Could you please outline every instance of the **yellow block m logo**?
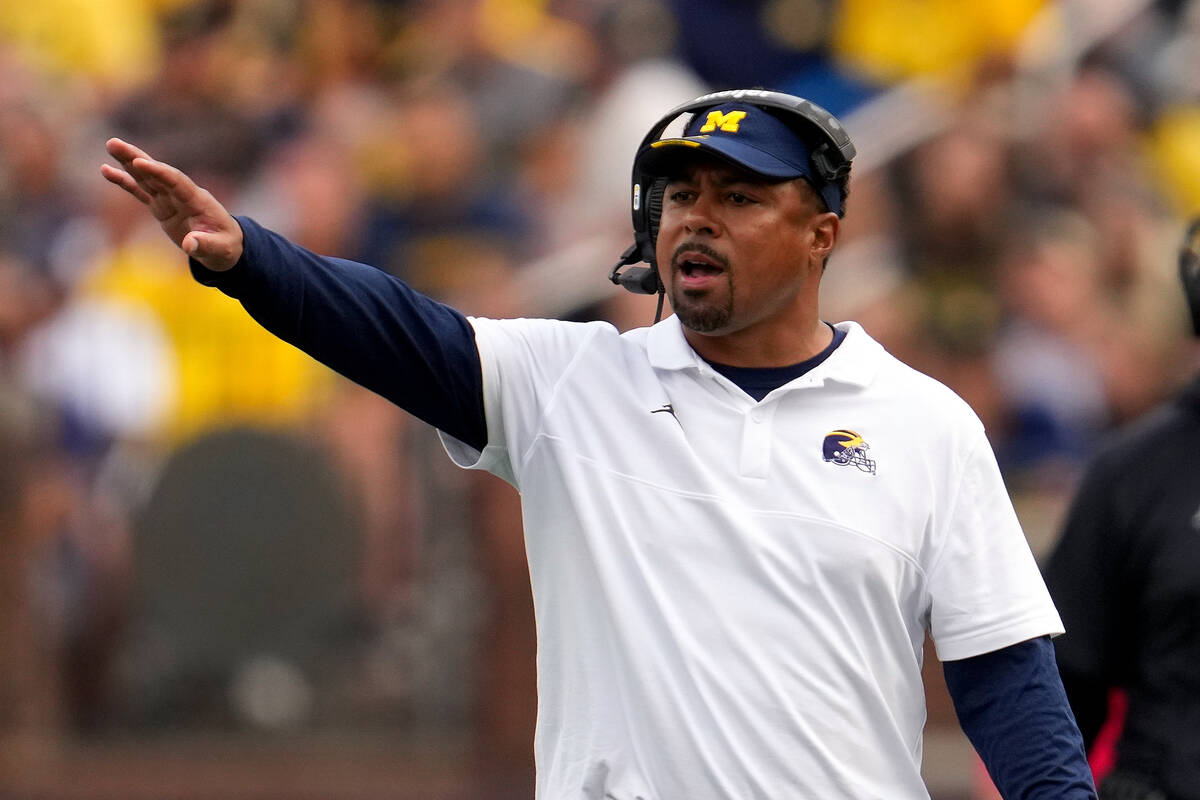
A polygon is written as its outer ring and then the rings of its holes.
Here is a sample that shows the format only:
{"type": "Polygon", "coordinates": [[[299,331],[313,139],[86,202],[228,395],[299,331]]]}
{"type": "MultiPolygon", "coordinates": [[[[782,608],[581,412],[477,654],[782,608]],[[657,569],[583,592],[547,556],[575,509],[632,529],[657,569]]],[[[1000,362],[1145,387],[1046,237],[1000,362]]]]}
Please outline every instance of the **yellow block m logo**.
{"type": "Polygon", "coordinates": [[[719,128],[722,132],[734,133],[738,132],[740,122],[746,115],[747,111],[732,111],[725,113],[718,111],[710,111],[707,117],[706,123],[700,129],[699,133],[709,133],[719,128]]]}

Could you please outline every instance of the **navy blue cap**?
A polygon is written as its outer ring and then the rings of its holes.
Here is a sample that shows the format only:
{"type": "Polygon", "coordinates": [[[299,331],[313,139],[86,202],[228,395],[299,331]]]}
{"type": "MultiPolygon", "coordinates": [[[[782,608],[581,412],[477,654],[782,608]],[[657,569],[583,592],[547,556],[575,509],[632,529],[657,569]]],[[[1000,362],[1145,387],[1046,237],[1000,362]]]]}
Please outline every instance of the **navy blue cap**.
{"type": "Polygon", "coordinates": [[[841,215],[843,202],[841,189],[835,184],[823,180],[812,165],[810,146],[778,117],[761,107],[744,103],[728,103],[697,112],[688,123],[681,137],[660,139],[643,148],[636,156],[640,167],[651,174],[663,174],[690,150],[710,153],[732,164],[768,179],[781,180],[804,178],[821,196],[829,210],[841,215]]]}

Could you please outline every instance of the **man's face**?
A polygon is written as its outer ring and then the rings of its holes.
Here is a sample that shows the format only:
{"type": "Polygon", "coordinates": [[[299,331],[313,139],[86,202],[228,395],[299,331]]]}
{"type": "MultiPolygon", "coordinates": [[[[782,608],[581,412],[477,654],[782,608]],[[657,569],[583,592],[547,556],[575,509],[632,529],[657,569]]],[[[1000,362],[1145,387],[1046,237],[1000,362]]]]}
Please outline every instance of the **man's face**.
{"type": "Polygon", "coordinates": [[[814,222],[823,214],[812,192],[795,181],[770,182],[720,161],[703,157],[682,168],[665,190],[656,249],[659,271],[675,313],[685,328],[700,334],[722,336],[774,321],[785,322],[796,309],[798,296],[808,285],[816,295],[810,260],[813,246],[814,222]]]}

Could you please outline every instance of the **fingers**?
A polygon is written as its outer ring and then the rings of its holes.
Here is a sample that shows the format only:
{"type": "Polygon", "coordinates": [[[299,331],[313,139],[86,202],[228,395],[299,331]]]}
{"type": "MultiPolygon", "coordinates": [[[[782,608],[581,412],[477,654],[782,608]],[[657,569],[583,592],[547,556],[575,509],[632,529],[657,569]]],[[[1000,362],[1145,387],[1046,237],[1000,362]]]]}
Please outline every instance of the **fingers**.
{"type": "MultiPolygon", "coordinates": [[[[146,152],[135,146],[118,138],[111,138],[106,143],[106,151],[120,163],[126,173],[140,183],[145,176],[139,172],[133,161],[140,158],[148,162],[153,161],[146,152]]],[[[130,191],[128,183],[124,181],[118,181],[102,168],[102,172],[108,180],[130,191]]]]}
{"type": "Polygon", "coordinates": [[[187,207],[195,201],[199,190],[195,183],[185,174],[170,164],[153,159],[143,150],[118,138],[111,138],[106,144],[106,151],[120,163],[124,170],[119,170],[109,165],[101,165],[101,173],[106,179],[130,193],[143,203],[150,204],[156,196],[169,195],[172,204],[187,207]]]}
{"type": "Polygon", "coordinates": [[[184,173],[174,166],[139,155],[132,161],[129,168],[139,184],[147,188],[151,194],[170,194],[181,203],[188,204],[194,200],[198,191],[197,185],[184,173]]]}
{"type": "Polygon", "coordinates": [[[146,153],[134,145],[118,137],[113,137],[106,141],[106,150],[116,158],[121,159],[126,158],[131,159],[138,156],[147,157],[146,153]],[[128,156],[124,156],[123,153],[128,153],[128,156]]]}
{"type": "Polygon", "coordinates": [[[128,169],[133,160],[137,158],[143,158],[148,160],[152,160],[146,152],[135,146],[118,138],[111,138],[106,143],[106,151],[128,169]]]}
{"type": "Polygon", "coordinates": [[[149,182],[149,175],[144,168],[153,161],[143,150],[118,138],[111,138],[106,143],[106,151],[122,165],[123,171],[106,164],[101,165],[101,173],[105,179],[123,189],[148,206],[152,201],[152,194],[158,189],[149,182]],[[140,165],[136,163],[139,159],[143,160],[140,165]]]}
{"type": "Polygon", "coordinates": [[[119,170],[107,164],[102,164],[100,168],[101,173],[106,180],[123,189],[145,204],[149,204],[151,200],[150,196],[141,188],[131,174],[123,170],[119,170]]]}

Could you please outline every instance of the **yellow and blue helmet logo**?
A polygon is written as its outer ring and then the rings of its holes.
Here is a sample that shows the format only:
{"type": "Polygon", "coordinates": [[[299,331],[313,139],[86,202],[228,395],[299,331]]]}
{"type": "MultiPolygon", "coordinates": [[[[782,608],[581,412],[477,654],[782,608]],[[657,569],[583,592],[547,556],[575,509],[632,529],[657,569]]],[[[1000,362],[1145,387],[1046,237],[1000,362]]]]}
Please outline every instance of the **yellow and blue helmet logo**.
{"type": "Polygon", "coordinates": [[[822,447],[824,461],[844,466],[853,465],[865,472],[876,474],[876,462],[867,456],[867,452],[870,448],[861,435],[848,429],[837,429],[825,435],[822,447]]]}

